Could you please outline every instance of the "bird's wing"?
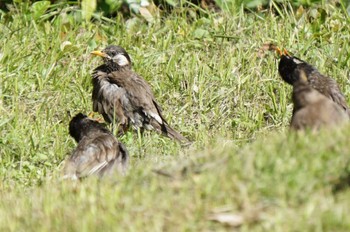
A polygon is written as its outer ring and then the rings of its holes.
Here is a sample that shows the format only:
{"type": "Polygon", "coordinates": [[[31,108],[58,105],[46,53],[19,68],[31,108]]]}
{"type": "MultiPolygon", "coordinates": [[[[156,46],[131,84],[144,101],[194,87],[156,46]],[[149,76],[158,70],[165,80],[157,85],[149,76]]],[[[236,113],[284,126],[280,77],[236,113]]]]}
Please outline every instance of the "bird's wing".
{"type": "Polygon", "coordinates": [[[123,97],[122,104],[125,111],[127,111],[128,116],[134,123],[137,127],[144,127],[147,129],[154,129],[159,132],[164,134],[169,137],[176,139],[182,142],[188,142],[188,140],[169,126],[167,122],[162,115],[162,110],[160,106],[157,102],[149,85],[143,78],[139,76],[135,73],[130,70],[125,70],[111,73],[109,78],[112,82],[125,89],[126,93],[123,97]]]}
{"type": "Polygon", "coordinates": [[[139,76],[131,70],[127,70],[121,71],[114,72],[110,74],[110,82],[114,83],[124,89],[126,93],[123,97],[122,105],[124,106],[124,109],[128,109],[131,111],[136,112],[140,111],[146,116],[155,120],[160,124],[167,123],[164,119],[161,114],[162,109],[161,108],[156,101],[152,91],[149,85],[143,78],[139,76]]]}
{"type": "Polygon", "coordinates": [[[101,65],[95,69],[92,74],[92,79],[93,89],[92,93],[93,109],[96,112],[103,113],[103,106],[101,102],[102,95],[101,90],[101,81],[106,80],[108,77],[108,73],[106,72],[107,68],[106,65],[101,65]]]}
{"type": "Polygon", "coordinates": [[[346,100],[344,96],[341,92],[337,84],[335,82],[334,85],[330,86],[330,95],[332,100],[344,109],[344,110],[349,111],[349,109],[346,100]]]}
{"type": "Polygon", "coordinates": [[[113,136],[109,134],[105,134],[92,138],[86,138],[82,139],[67,162],[66,166],[70,168],[70,173],[65,172],[65,175],[74,175],[79,178],[85,177],[91,175],[97,175],[101,177],[105,174],[105,170],[109,167],[108,170],[113,168],[108,166],[114,166],[116,160],[118,160],[118,157],[124,155],[120,151],[119,144],[113,136]],[[73,168],[71,167],[75,167],[74,173],[72,172],[73,168]]]}
{"type": "Polygon", "coordinates": [[[146,99],[148,100],[144,102],[143,110],[144,114],[150,117],[151,118],[150,123],[151,124],[153,128],[171,138],[174,139],[179,140],[177,141],[188,143],[189,141],[179,133],[175,130],[169,126],[167,122],[162,115],[162,110],[158,103],[157,103],[153,94],[148,84],[144,80],[139,77],[138,81],[139,85],[137,85],[143,87],[147,95],[145,96],[148,96],[142,99],[146,99]]]}
{"type": "Polygon", "coordinates": [[[332,100],[344,109],[344,110],[349,111],[349,109],[346,100],[339,87],[336,81],[333,79],[329,77],[323,75],[317,72],[310,75],[312,75],[309,79],[311,86],[316,89],[324,95],[332,100]]]}
{"type": "Polygon", "coordinates": [[[121,101],[125,96],[126,92],[124,88],[115,83],[109,81],[107,73],[100,71],[95,71],[94,73],[93,84],[94,88],[93,89],[92,99],[93,103],[93,110],[102,114],[107,122],[113,122],[116,117],[120,123],[124,124],[127,120],[122,107],[121,101]]]}

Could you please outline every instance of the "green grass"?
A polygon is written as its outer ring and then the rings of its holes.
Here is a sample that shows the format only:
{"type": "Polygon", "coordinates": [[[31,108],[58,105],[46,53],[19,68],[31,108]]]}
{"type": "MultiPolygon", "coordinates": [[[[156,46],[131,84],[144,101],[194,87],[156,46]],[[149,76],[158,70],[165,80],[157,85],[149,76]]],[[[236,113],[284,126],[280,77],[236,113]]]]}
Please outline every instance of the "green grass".
{"type": "Polygon", "coordinates": [[[287,7],[281,8],[282,16],[268,12],[248,13],[242,10],[235,14],[226,13],[201,15],[174,13],[150,25],[137,18],[127,21],[117,17],[114,22],[79,23],[63,15],[57,15],[51,20],[34,20],[20,12],[3,15],[0,20],[0,60],[0,231],[222,231],[231,229],[222,224],[208,220],[211,214],[225,209],[232,213],[259,214],[259,221],[248,221],[241,226],[241,231],[350,231],[350,191],[346,186],[340,191],[333,191],[349,170],[349,126],[333,131],[323,131],[319,134],[288,134],[288,127],[292,106],[290,98],[291,88],[280,80],[277,69],[277,59],[273,53],[260,51],[264,43],[274,42],[313,64],[322,72],[335,78],[346,96],[350,93],[349,81],[350,51],[350,20],[341,9],[325,5],[326,18],[322,18],[307,10],[298,15],[287,7]],[[124,179],[98,182],[93,178],[77,183],[60,181],[61,170],[65,157],[76,147],[67,130],[71,114],[92,112],[90,73],[102,61],[90,56],[90,51],[108,44],[118,44],[126,48],[132,57],[134,70],[140,74],[149,82],[171,125],[195,142],[191,147],[183,148],[175,142],[154,133],[147,133],[141,138],[130,132],[120,139],[125,143],[131,155],[129,172],[124,179]],[[72,43],[64,47],[65,41],[72,43]]]}

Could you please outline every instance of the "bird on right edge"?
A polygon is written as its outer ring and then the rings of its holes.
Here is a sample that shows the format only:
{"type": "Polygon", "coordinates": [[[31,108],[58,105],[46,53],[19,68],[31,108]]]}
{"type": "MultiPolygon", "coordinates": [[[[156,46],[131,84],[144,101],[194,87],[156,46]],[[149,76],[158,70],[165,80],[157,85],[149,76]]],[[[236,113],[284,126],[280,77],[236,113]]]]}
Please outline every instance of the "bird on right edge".
{"type": "Polygon", "coordinates": [[[305,74],[309,85],[320,93],[340,106],[348,115],[350,118],[350,111],[345,98],[335,80],[322,74],[314,67],[308,63],[296,57],[292,56],[284,49],[283,53],[279,48],[278,48],[274,48],[278,53],[280,57],[280,60],[278,68],[279,73],[283,80],[289,84],[292,85],[299,79],[298,72],[295,72],[296,69],[303,70],[305,74]]]}
{"type": "Polygon", "coordinates": [[[298,67],[292,73],[294,78],[292,99],[294,105],[294,109],[290,126],[292,129],[299,130],[309,129],[313,130],[317,130],[322,127],[326,127],[339,125],[342,123],[346,122],[350,119],[343,108],[331,100],[314,89],[309,85],[307,76],[304,69],[298,67]]]}

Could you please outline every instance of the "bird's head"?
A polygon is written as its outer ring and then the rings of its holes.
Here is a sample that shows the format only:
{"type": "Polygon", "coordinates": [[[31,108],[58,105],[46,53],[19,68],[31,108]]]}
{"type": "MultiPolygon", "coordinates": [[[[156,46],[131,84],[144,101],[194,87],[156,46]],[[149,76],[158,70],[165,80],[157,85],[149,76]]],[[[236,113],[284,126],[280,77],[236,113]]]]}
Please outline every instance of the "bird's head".
{"type": "Polygon", "coordinates": [[[301,67],[309,64],[306,63],[306,62],[296,57],[290,55],[286,49],[282,51],[278,48],[275,49],[280,57],[280,60],[278,68],[279,73],[284,81],[291,85],[297,80],[297,76],[294,75],[294,72],[297,67],[301,67]]]}
{"type": "Polygon", "coordinates": [[[81,135],[83,134],[82,131],[84,130],[86,123],[87,120],[89,120],[87,116],[81,113],[78,113],[77,115],[72,118],[69,124],[69,134],[78,142],[80,141],[83,136],[81,135]]]}
{"type": "Polygon", "coordinates": [[[309,74],[315,70],[315,68],[306,62],[294,56],[290,55],[288,51],[284,48],[283,51],[276,47],[275,49],[280,58],[278,69],[280,75],[284,81],[291,85],[293,85],[294,82],[298,80],[298,76],[296,74],[295,76],[295,71],[297,68],[301,70],[302,68],[308,78],[309,74]]]}
{"type": "Polygon", "coordinates": [[[100,123],[94,120],[90,119],[87,115],[80,113],[77,114],[77,115],[72,118],[69,124],[69,134],[78,142],[85,136],[97,130],[104,131],[106,131],[105,127],[100,123]]]}
{"type": "Polygon", "coordinates": [[[123,67],[131,67],[131,61],[130,57],[123,47],[114,45],[110,45],[101,51],[95,51],[91,52],[91,54],[99,56],[103,58],[105,65],[113,70],[117,70],[123,67]]]}

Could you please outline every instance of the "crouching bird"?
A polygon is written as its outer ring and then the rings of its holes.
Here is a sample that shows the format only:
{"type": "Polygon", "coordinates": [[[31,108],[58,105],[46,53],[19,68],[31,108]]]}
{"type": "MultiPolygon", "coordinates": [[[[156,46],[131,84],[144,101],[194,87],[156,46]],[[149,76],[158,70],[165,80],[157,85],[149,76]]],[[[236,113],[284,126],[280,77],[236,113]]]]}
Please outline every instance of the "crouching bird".
{"type": "Polygon", "coordinates": [[[280,56],[280,60],[278,68],[280,75],[284,81],[291,85],[293,85],[299,78],[299,71],[295,72],[296,69],[301,70],[305,73],[307,79],[307,83],[314,89],[323,95],[337,104],[350,116],[350,111],[345,98],[335,80],[320,73],[316,68],[304,61],[296,57],[292,56],[285,50],[283,52],[277,48],[276,49],[280,56]]]}
{"type": "Polygon", "coordinates": [[[96,121],[89,119],[86,115],[79,113],[70,121],[69,128],[69,132],[78,144],[77,146],[71,155],[66,161],[64,169],[64,178],[71,179],[78,179],[92,175],[96,175],[100,177],[115,175],[119,174],[124,175],[127,168],[129,156],[127,151],[123,144],[117,141],[117,140],[110,131],[105,128],[103,124],[101,124],[96,121]]]}
{"type": "Polygon", "coordinates": [[[308,128],[313,130],[317,130],[321,127],[330,126],[334,126],[348,121],[349,117],[341,106],[325,96],[310,86],[308,80],[307,75],[304,69],[298,67],[292,72],[293,76],[293,89],[292,98],[294,106],[294,111],[292,116],[291,125],[290,125],[292,129],[301,130],[308,128]]]}
{"type": "Polygon", "coordinates": [[[154,130],[170,138],[177,140],[181,142],[188,143],[187,139],[169,126],[167,122],[162,115],[162,110],[157,102],[153,93],[148,83],[140,76],[133,71],[131,67],[132,65],[131,60],[125,49],[119,46],[111,45],[100,51],[94,51],[90,53],[99,56],[103,58],[104,63],[95,69],[92,77],[93,91],[92,96],[93,106],[93,110],[102,114],[106,122],[119,124],[119,132],[123,133],[131,126],[136,130],[154,130]]]}

